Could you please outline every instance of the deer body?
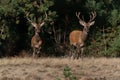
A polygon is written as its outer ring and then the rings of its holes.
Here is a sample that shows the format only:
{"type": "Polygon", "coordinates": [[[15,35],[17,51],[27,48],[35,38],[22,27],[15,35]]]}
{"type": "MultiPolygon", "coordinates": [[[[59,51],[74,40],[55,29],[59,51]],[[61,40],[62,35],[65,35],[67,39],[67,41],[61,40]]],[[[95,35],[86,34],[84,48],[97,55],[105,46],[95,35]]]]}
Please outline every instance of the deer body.
{"type": "Polygon", "coordinates": [[[77,50],[76,49],[76,53],[72,53],[69,55],[73,56],[73,57],[78,59],[81,53],[81,57],[83,57],[83,53],[85,42],[86,39],[89,31],[90,26],[92,26],[93,25],[95,21],[91,21],[96,17],[96,13],[93,13],[93,11],[91,16],[90,14],[90,18],[89,22],[85,22],[84,20],[80,19],[79,15],[80,17],[80,11],[78,14],[76,11],[76,15],[79,20],[79,23],[83,26],[83,30],[74,30],[70,33],[69,37],[70,45],[71,45],[75,46],[77,50]]]}
{"type": "Polygon", "coordinates": [[[87,35],[88,34],[84,32],[79,30],[75,30],[71,32],[69,37],[70,41],[70,44],[76,46],[78,44],[82,45],[80,46],[84,45],[84,41],[86,40],[87,35]]]}
{"type": "Polygon", "coordinates": [[[39,48],[41,46],[42,42],[42,40],[37,37],[39,36],[34,35],[31,40],[31,47],[39,48]]]}

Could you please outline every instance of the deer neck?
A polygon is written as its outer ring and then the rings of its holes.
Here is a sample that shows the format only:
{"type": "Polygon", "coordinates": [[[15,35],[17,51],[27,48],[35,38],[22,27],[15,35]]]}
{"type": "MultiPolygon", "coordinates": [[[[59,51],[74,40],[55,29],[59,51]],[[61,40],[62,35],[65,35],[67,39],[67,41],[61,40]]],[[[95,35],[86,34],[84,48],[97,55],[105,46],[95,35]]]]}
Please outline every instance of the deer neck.
{"type": "Polygon", "coordinates": [[[40,39],[39,33],[36,32],[35,35],[35,36],[37,43],[40,39]]]}
{"type": "Polygon", "coordinates": [[[39,36],[39,33],[37,32],[35,32],[35,36],[39,36]]]}
{"type": "Polygon", "coordinates": [[[82,38],[84,42],[86,40],[88,33],[87,32],[83,30],[82,38]]]}

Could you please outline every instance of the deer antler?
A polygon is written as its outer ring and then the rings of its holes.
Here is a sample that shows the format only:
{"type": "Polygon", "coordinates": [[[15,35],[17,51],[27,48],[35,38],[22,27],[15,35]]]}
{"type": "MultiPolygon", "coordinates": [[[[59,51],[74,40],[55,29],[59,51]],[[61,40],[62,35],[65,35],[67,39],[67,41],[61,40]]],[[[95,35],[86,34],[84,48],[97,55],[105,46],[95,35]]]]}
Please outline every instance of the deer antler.
{"type": "Polygon", "coordinates": [[[28,16],[29,14],[28,12],[26,15],[28,21],[32,23],[32,22],[31,18],[30,20],[28,16]]]}
{"type": "Polygon", "coordinates": [[[39,22],[38,23],[33,21],[28,17],[29,15],[29,13],[26,14],[27,20],[31,23],[33,27],[38,28],[38,25],[40,29],[45,23],[46,18],[47,20],[47,13],[45,11],[45,18],[44,18],[39,22]]]}
{"type": "Polygon", "coordinates": [[[47,13],[45,11],[45,18],[39,22],[40,27],[42,27],[45,23],[46,18],[47,20],[47,13]]]}
{"type": "Polygon", "coordinates": [[[48,19],[47,18],[47,13],[45,11],[45,19],[44,20],[48,19]]]}
{"type": "Polygon", "coordinates": [[[90,22],[96,17],[96,12],[94,11],[95,12],[91,12],[89,23],[90,22]]]}
{"type": "Polygon", "coordinates": [[[80,17],[80,12],[76,12],[76,15],[79,20],[81,20],[80,17]]]}
{"type": "Polygon", "coordinates": [[[28,16],[29,16],[29,13],[26,14],[27,19],[32,25],[32,26],[36,28],[37,27],[37,23],[33,22],[28,16]]]}
{"type": "Polygon", "coordinates": [[[76,12],[76,14],[77,18],[81,21],[84,21],[84,17],[83,15],[81,20],[80,16],[81,13],[80,12],[76,12]]]}

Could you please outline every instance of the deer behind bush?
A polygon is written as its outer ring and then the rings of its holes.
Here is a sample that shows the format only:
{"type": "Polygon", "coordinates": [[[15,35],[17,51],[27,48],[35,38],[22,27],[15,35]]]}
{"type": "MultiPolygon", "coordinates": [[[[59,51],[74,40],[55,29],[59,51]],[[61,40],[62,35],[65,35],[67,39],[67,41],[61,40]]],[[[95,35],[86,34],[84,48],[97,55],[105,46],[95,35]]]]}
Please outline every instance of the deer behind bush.
{"type": "Polygon", "coordinates": [[[33,36],[31,40],[31,46],[33,50],[33,57],[35,57],[37,53],[37,56],[40,52],[41,47],[43,42],[39,34],[40,34],[41,28],[43,25],[44,27],[45,21],[47,18],[47,14],[45,12],[45,18],[43,19],[39,22],[35,22],[28,18],[28,13],[27,15],[27,19],[31,24],[34,28],[34,30],[35,34],[33,36]]]}

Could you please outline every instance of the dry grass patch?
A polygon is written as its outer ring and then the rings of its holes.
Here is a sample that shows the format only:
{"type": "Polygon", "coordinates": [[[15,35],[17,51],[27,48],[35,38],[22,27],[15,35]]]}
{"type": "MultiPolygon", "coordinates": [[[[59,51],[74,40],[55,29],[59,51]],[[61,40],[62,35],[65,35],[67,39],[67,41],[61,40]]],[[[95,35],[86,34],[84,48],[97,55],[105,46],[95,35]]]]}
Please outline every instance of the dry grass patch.
{"type": "Polygon", "coordinates": [[[63,71],[66,66],[69,66],[71,68],[71,72],[78,78],[81,80],[83,77],[98,78],[104,78],[104,77],[108,80],[119,80],[120,78],[120,59],[118,58],[84,58],[83,61],[81,59],[77,60],[75,60],[64,58],[43,58],[35,59],[28,57],[26,58],[6,58],[0,59],[0,80],[4,80],[8,78],[8,80],[56,80],[57,77],[62,78],[60,79],[64,80],[64,78],[63,71]],[[12,78],[14,79],[11,79],[12,78]]]}

